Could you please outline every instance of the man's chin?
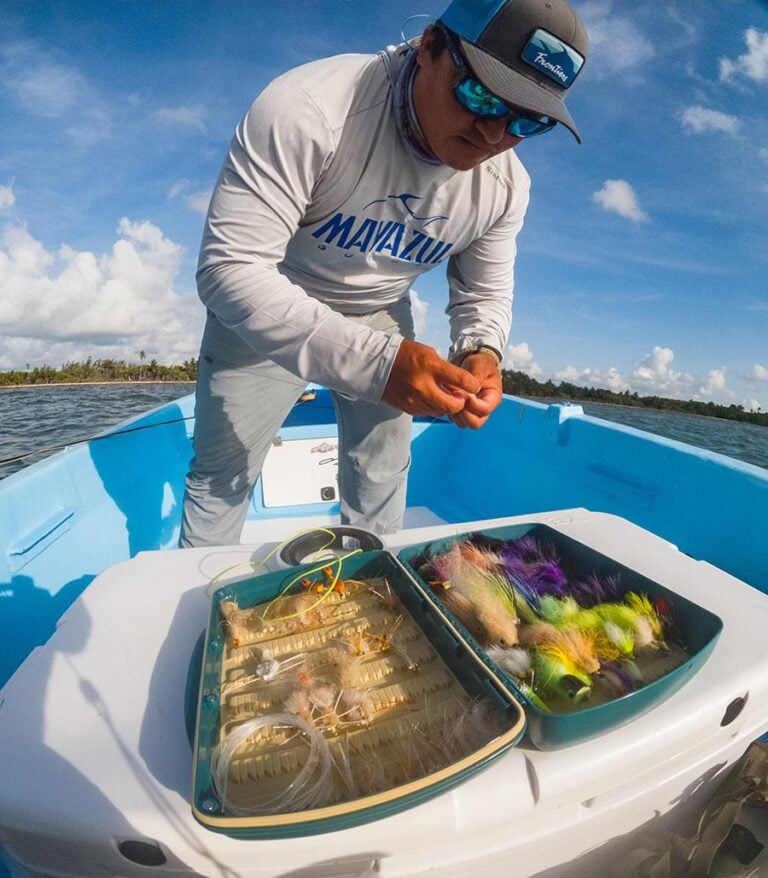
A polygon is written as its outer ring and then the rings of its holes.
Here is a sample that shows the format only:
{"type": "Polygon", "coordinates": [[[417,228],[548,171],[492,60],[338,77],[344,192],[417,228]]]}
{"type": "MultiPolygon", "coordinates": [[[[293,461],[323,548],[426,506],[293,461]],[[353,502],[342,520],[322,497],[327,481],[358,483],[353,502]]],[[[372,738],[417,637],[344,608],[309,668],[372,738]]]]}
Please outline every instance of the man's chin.
{"type": "Polygon", "coordinates": [[[443,163],[455,170],[462,171],[467,171],[473,169],[489,158],[488,155],[477,156],[475,157],[463,155],[449,155],[442,159],[443,163]]]}
{"type": "Polygon", "coordinates": [[[439,157],[445,164],[454,169],[463,171],[470,170],[492,157],[494,151],[477,147],[466,139],[460,137],[456,144],[452,144],[445,150],[443,155],[439,157]]]}

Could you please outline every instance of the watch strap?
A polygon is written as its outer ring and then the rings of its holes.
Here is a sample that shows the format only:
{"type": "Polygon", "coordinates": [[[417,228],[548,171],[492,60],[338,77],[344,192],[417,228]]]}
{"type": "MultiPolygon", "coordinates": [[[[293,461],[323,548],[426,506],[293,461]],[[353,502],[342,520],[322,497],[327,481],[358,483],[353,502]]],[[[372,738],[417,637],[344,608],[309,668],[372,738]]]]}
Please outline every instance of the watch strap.
{"type": "Polygon", "coordinates": [[[479,345],[463,351],[452,361],[455,365],[460,366],[467,357],[477,353],[486,353],[490,355],[495,359],[497,367],[501,366],[502,358],[500,352],[490,345],[479,345]]]}

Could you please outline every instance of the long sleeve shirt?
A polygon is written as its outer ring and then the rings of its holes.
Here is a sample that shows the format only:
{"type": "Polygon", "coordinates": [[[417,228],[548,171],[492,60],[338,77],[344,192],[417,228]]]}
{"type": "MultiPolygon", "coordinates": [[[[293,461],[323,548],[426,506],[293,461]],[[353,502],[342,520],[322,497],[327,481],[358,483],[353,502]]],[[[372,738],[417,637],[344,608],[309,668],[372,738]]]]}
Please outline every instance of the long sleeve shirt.
{"type": "Polygon", "coordinates": [[[275,79],[254,102],[236,129],[211,201],[199,259],[198,288],[201,299],[221,325],[233,333],[232,345],[243,344],[301,377],[374,403],[382,397],[401,339],[361,325],[345,316],[376,311],[409,294],[410,285],[424,272],[447,260],[452,355],[480,343],[503,349],[510,326],[516,235],[521,227],[528,199],[529,177],[511,149],[467,172],[420,160],[403,141],[394,120],[392,82],[409,48],[400,46],[375,55],[342,55],[306,64],[275,79]]]}

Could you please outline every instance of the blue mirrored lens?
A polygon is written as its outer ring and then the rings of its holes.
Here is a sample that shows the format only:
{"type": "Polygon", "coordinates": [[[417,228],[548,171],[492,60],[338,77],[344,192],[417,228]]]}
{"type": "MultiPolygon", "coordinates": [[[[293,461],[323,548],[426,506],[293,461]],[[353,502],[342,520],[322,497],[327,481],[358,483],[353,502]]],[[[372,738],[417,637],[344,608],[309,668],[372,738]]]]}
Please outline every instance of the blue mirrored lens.
{"type": "Polygon", "coordinates": [[[513,136],[523,138],[543,133],[553,128],[557,121],[546,118],[538,119],[526,116],[511,108],[479,82],[471,77],[466,77],[454,88],[454,95],[461,105],[480,118],[494,119],[510,116],[506,131],[513,136]]]}
{"type": "Polygon", "coordinates": [[[543,133],[552,129],[556,123],[555,120],[546,119],[536,120],[525,117],[518,117],[512,119],[507,126],[507,131],[510,135],[523,138],[537,135],[543,133]]]}
{"type": "Polygon", "coordinates": [[[467,77],[456,86],[455,93],[457,98],[462,105],[472,113],[482,117],[497,118],[509,114],[509,107],[501,100],[476,80],[467,77]]]}

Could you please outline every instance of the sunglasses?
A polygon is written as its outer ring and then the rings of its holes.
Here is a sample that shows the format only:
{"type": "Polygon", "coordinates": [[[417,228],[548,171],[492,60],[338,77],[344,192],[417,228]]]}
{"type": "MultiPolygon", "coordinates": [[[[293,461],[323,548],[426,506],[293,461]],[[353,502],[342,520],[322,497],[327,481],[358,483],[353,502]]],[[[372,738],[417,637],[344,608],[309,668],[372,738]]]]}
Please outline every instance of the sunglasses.
{"type": "Polygon", "coordinates": [[[452,33],[439,22],[434,24],[445,35],[447,47],[452,60],[459,72],[460,78],[453,90],[454,96],[461,106],[480,119],[496,119],[507,117],[506,133],[517,138],[526,138],[547,132],[556,125],[557,121],[548,117],[531,116],[518,109],[511,107],[489,90],[474,76],[468,63],[459,48],[458,43],[452,33]]]}

